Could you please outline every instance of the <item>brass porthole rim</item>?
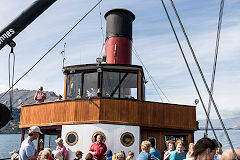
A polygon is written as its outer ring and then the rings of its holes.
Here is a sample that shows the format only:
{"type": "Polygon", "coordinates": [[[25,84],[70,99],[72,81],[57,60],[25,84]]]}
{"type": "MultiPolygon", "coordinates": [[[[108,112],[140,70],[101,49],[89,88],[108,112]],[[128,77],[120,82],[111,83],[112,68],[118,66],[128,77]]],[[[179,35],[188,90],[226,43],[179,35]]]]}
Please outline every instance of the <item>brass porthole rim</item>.
{"type": "Polygon", "coordinates": [[[72,131],[68,132],[65,138],[66,143],[71,146],[75,145],[78,141],[78,134],[76,132],[72,131]],[[68,141],[68,136],[72,134],[76,136],[74,137],[76,137],[74,142],[72,142],[72,143],[68,141]]]}
{"type": "Polygon", "coordinates": [[[96,142],[94,140],[95,136],[99,134],[102,135],[104,144],[106,140],[106,135],[102,132],[100,131],[98,131],[93,134],[91,140],[92,138],[92,143],[96,142]]]}
{"type": "Polygon", "coordinates": [[[121,135],[120,140],[120,141],[123,146],[130,147],[132,144],[133,146],[133,144],[135,140],[135,138],[133,134],[129,132],[125,132],[121,135]],[[130,135],[132,139],[132,141],[128,144],[124,143],[123,139],[125,135],[126,136],[127,135],[130,135]]]}

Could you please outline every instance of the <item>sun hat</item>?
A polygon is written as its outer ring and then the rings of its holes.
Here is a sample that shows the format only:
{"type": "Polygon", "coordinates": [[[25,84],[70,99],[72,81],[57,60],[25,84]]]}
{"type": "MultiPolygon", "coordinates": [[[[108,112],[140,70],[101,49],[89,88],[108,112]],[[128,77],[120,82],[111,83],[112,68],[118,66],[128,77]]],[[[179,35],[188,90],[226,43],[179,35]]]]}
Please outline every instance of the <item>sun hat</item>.
{"type": "Polygon", "coordinates": [[[63,139],[59,137],[60,138],[58,138],[54,141],[57,143],[63,144],[63,139]]]}
{"type": "Polygon", "coordinates": [[[29,128],[29,133],[37,133],[44,134],[39,130],[41,129],[37,126],[33,126],[29,128]]]}

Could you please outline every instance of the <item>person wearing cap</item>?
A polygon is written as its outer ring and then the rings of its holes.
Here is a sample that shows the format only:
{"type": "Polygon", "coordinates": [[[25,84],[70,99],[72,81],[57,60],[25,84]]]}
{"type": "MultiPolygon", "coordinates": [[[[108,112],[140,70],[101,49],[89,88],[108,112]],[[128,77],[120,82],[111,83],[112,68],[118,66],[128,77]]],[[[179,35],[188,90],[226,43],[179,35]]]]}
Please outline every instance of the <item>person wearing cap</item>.
{"type": "Polygon", "coordinates": [[[56,144],[57,144],[56,149],[56,150],[60,150],[62,153],[64,160],[68,159],[67,158],[67,150],[65,146],[63,144],[63,139],[59,137],[59,138],[55,140],[56,144]]]}
{"type": "Polygon", "coordinates": [[[35,160],[38,158],[35,155],[36,151],[35,147],[33,143],[33,140],[37,139],[40,136],[38,135],[43,133],[41,132],[39,127],[37,126],[32,126],[31,128],[30,126],[28,133],[28,137],[22,142],[19,152],[19,160],[35,160]]]}
{"type": "Polygon", "coordinates": [[[43,91],[43,87],[41,85],[39,89],[36,93],[35,92],[34,99],[36,102],[34,103],[40,103],[44,102],[45,98],[46,100],[46,95],[43,91]]]}
{"type": "Polygon", "coordinates": [[[76,151],[75,156],[76,154],[76,158],[73,160],[78,160],[82,159],[83,152],[79,150],[80,151],[76,151]]]}
{"type": "Polygon", "coordinates": [[[102,135],[98,134],[100,135],[97,135],[97,138],[96,142],[93,143],[90,148],[89,153],[91,153],[94,157],[94,158],[98,160],[102,160],[104,158],[104,154],[107,150],[107,148],[105,144],[103,143],[103,139],[102,135]]]}

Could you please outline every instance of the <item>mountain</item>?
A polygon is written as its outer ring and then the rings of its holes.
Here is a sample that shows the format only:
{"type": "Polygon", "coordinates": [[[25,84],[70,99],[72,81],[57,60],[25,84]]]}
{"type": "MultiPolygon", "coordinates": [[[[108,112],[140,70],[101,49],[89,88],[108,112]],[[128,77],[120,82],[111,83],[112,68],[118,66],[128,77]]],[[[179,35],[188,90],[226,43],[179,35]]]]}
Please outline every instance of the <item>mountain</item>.
{"type": "MultiPolygon", "coordinates": [[[[2,133],[6,134],[11,133],[20,133],[20,130],[18,126],[19,124],[21,108],[21,105],[33,104],[35,103],[34,96],[35,92],[36,94],[36,90],[24,90],[14,89],[13,94],[13,106],[12,115],[14,119],[15,120],[10,121],[6,126],[0,129],[0,134],[2,133]]],[[[47,96],[46,102],[54,101],[57,97],[57,96],[54,92],[50,91],[44,91],[45,94],[46,92],[46,98],[47,96]]],[[[4,96],[4,97],[0,99],[0,103],[5,104],[3,105],[9,106],[9,93],[4,96]]],[[[4,94],[3,92],[0,96],[0,97],[4,94]]]]}
{"type": "MultiPolygon", "coordinates": [[[[240,117],[234,117],[236,118],[223,119],[223,123],[224,123],[226,129],[240,129],[240,117]]],[[[220,121],[217,119],[211,119],[212,124],[215,130],[216,129],[222,129],[222,127],[220,121]]],[[[199,128],[201,129],[205,129],[206,120],[199,120],[199,128]]],[[[210,125],[208,128],[210,129],[210,125]]]]}

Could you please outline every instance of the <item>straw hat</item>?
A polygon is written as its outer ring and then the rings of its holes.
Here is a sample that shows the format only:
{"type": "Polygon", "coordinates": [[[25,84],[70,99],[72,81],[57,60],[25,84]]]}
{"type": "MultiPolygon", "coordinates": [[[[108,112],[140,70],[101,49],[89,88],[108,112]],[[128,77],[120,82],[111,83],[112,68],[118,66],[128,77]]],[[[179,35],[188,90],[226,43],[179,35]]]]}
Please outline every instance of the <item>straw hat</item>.
{"type": "Polygon", "coordinates": [[[63,139],[59,137],[60,138],[58,138],[54,141],[57,143],[63,144],[63,139]]]}
{"type": "Polygon", "coordinates": [[[33,126],[29,128],[29,133],[37,133],[44,134],[39,130],[41,129],[37,126],[33,126]]]}

